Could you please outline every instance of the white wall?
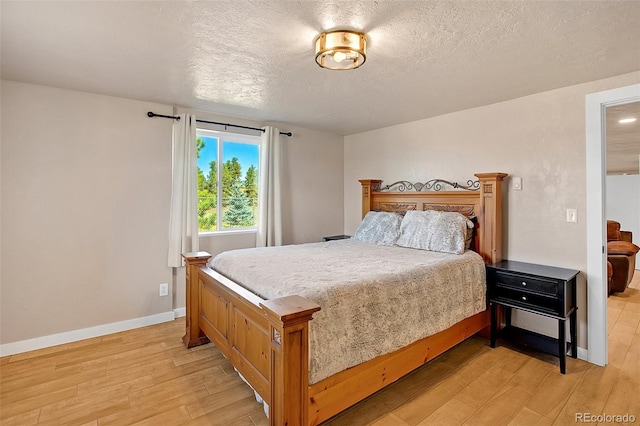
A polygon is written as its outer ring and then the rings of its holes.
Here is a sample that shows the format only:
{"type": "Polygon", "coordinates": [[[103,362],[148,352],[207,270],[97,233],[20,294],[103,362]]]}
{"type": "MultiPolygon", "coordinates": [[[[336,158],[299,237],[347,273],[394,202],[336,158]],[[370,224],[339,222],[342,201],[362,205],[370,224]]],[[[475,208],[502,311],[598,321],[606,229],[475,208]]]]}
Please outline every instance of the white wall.
{"type": "MultiPolygon", "coordinates": [[[[24,342],[38,340],[36,346],[60,343],[62,334],[65,341],[91,336],[94,330],[113,330],[105,325],[129,326],[141,318],[154,318],[184,307],[184,284],[179,282],[184,268],[174,271],[166,266],[171,172],[171,120],[146,117],[147,111],[170,115],[175,109],[169,106],[2,80],[1,84],[0,225],[0,294],[0,345],[30,348],[24,342]],[[158,284],[173,282],[172,296],[158,296],[158,284]]],[[[272,123],[294,134],[284,142],[285,170],[284,242],[289,243],[319,241],[325,235],[341,233],[344,221],[343,194],[343,137],[272,123]]],[[[255,246],[255,235],[202,237],[201,248],[215,254],[228,249],[255,246]]],[[[199,112],[200,118],[259,127],[266,124],[199,112]]]]}
{"type": "Polygon", "coordinates": [[[171,108],[162,105],[7,81],[3,81],[1,88],[2,163],[1,174],[2,221],[1,260],[1,344],[144,317],[171,311],[171,298],[158,296],[158,284],[170,281],[170,270],[166,264],[171,156],[171,122],[147,119],[146,112],[171,113],[171,108]]]}
{"type": "MultiPolygon", "coordinates": [[[[622,230],[631,231],[633,234],[633,241],[636,245],[640,245],[640,175],[610,175],[606,177],[606,218],[620,222],[622,230]]],[[[636,256],[636,269],[640,269],[640,256],[636,256]]]]}
{"type": "MultiPolygon", "coordinates": [[[[586,187],[585,98],[586,94],[640,82],[640,72],[612,78],[554,90],[504,102],[345,137],[345,233],[352,233],[361,219],[359,179],[382,179],[388,182],[404,179],[423,182],[435,177],[464,183],[478,172],[509,172],[505,195],[504,258],[586,271],[586,187]],[[566,223],[566,208],[578,209],[578,223],[566,223]],[[512,176],[522,177],[522,191],[513,191],[510,186],[512,176]]],[[[584,273],[578,281],[578,345],[586,349],[586,298],[584,273]]],[[[515,323],[552,336],[558,335],[556,323],[538,316],[516,315],[515,323]]]]}

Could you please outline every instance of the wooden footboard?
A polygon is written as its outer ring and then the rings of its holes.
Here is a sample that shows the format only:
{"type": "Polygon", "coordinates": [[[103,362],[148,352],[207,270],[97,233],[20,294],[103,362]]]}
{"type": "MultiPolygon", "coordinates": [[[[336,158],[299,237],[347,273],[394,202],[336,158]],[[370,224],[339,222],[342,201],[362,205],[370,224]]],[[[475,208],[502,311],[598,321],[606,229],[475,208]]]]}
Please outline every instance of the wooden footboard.
{"type": "Polygon", "coordinates": [[[268,300],[262,299],[206,266],[211,255],[205,252],[183,254],[187,264],[187,302],[186,333],[182,340],[188,348],[212,341],[216,346],[269,405],[271,425],[308,425],[308,324],[314,312],[321,310],[318,305],[297,295],[268,300]]]}
{"type": "MultiPolygon", "coordinates": [[[[205,252],[183,254],[187,264],[186,333],[183,340],[187,348],[212,341],[269,405],[269,425],[317,425],[396,380],[488,326],[490,322],[488,311],[484,311],[460,322],[446,330],[421,340],[390,354],[384,355],[336,374],[310,386],[309,381],[309,349],[308,334],[309,322],[320,307],[312,301],[296,295],[270,300],[264,300],[206,266],[211,255],[205,252]]],[[[378,191],[380,181],[370,180],[362,181],[363,215],[370,210],[377,209],[389,210],[412,209],[422,210],[430,208],[470,212],[478,218],[476,249],[488,264],[501,259],[502,219],[502,182],[506,173],[476,174],[479,179],[479,191],[468,192],[418,193],[391,193],[378,191]]]]}

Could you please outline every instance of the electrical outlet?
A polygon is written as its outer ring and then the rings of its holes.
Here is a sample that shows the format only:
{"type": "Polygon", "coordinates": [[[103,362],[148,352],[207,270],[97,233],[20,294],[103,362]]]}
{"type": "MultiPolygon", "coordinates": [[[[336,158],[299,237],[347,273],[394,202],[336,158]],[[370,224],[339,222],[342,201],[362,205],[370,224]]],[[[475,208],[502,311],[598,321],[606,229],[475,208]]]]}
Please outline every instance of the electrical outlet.
{"type": "Polygon", "coordinates": [[[159,296],[167,296],[168,294],[168,283],[161,283],[159,286],[159,296]]]}
{"type": "Polygon", "coordinates": [[[577,209],[567,209],[566,214],[566,221],[574,223],[577,222],[577,209]]]}

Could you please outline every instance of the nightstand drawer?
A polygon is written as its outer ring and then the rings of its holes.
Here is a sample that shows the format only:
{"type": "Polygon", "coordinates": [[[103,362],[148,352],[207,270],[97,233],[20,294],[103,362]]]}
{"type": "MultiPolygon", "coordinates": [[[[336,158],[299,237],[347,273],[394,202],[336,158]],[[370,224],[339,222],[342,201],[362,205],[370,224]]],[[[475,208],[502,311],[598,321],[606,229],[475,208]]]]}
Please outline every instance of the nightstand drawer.
{"type": "Polygon", "coordinates": [[[544,296],[546,295],[505,287],[501,287],[498,285],[495,290],[494,299],[499,302],[535,311],[549,313],[547,314],[562,315],[562,310],[559,301],[556,297],[544,296]]]}
{"type": "Polygon", "coordinates": [[[528,277],[521,275],[512,274],[502,271],[496,271],[496,285],[500,287],[506,287],[514,289],[556,297],[558,294],[558,283],[557,281],[528,277]]]}

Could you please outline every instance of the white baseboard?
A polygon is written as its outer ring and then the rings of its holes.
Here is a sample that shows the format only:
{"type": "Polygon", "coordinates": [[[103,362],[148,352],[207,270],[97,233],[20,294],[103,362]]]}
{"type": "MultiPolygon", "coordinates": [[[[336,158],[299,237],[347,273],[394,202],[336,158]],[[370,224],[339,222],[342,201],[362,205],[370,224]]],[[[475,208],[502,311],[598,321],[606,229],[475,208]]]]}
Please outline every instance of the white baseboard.
{"type": "Polygon", "coordinates": [[[0,345],[0,356],[6,356],[59,345],[128,330],[171,321],[177,317],[173,310],[149,316],[81,329],[15,342],[0,345]]]}
{"type": "Polygon", "coordinates": [[[588,350],[585,348],[579,347],[578,345],[577,350],[577,358],[583,360],[588,361],[588,350]]]}
{"type": "Polygon", "coordinates": [[[180,307],[182,308],[177,308],[173,310],[175,318],[179,318],[187,316],[186,315],[186,307],[180,307]]]}

